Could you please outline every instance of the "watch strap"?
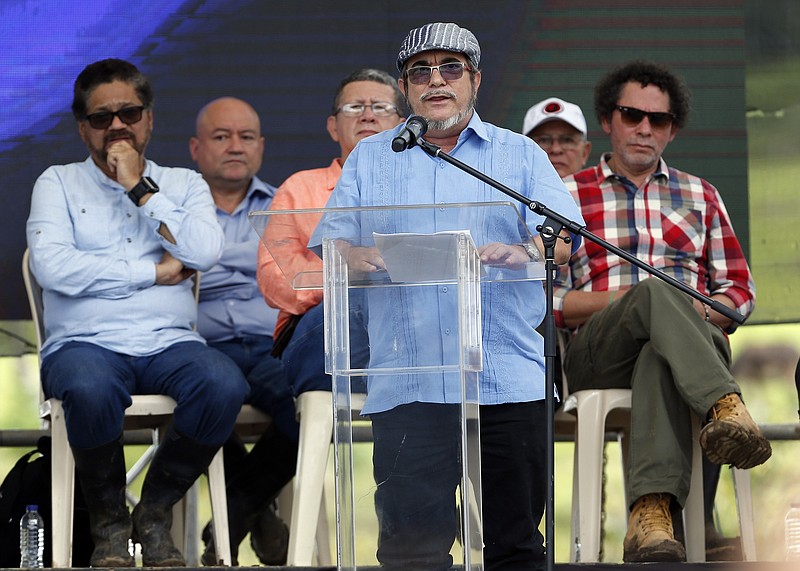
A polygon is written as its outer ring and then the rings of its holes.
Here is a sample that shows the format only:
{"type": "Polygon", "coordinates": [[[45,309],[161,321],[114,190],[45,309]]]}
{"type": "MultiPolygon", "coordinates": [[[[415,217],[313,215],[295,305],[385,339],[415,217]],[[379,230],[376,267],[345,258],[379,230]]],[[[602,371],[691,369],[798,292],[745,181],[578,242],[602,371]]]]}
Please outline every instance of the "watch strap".
{"type": "Polygon", "coordinates": [[[127,194],[133,203],[138,207],[142,197],[149,193],[157,193],[160,189],[150,177],[143,176],[142,178],[127,194]]]}

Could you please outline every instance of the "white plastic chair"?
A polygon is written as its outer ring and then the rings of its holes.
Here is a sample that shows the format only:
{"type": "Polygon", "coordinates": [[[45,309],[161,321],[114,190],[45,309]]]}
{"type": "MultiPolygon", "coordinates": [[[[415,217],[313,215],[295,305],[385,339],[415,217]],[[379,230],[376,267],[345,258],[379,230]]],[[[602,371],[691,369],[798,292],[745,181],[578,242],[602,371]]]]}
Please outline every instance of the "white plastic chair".
{"type": "Polygon", "coordinates": [[[330,539],[325,502],[324,483],[333,431],[333,418],[332,395],[331,391],[309,391],[298,395],[296,405],[300,428],[297,465],[294,481],[287,562],[287,566],[311,566],[316,552],[317,564],[321,566],[331,565],[330,539]]]}
{"type": "MultiPolygon", "coordinates": [[[[333,416],[332,395],[331,391],[308,391],[297,396],[296,405],[300,428],[297,468],[293,489],[287,566],[312,566],[315,553],[318,566],[332,566],[329,525],[328,526],[324,484],[333,432],[333,416]]],[[[361,393],[351,394],[351,408],[354,419],[358,417],[364,403],[365,395],[361,393]]],[[[470,509],[473,525],[479,525],[478,510],[470,509]]]]}
{"type": "MultiPolygon", "coordinates": [[[[66,426],[61,400],[51,398],[40,402],[40,418],[49,423],[52,437],[52,467],[51,471],[52,513],[51,532],[53,561],[51,565],[55,568],[71,567],[75,470],[74,460],[67,438],[66,426]]],[[[230,565],[231,559],[227,519],[227,506],[222,448],[208,467],[208,475],[215,542],[218,557],[223,564],[230,565]]],[[[163,395],[134,395],[132,405],[126,410],[124,429],[147,428],[154,429],[154,446],[157,446],[158,429],[164,430],[175,407],[175,403],[170,397],[163,395]]],[[[183,552],[189,564],[197,559],[197,537],[199,533],[195,526],[185,526],[189,514],[196,508],[184,501],[176,505],[173,514],[172,536],[178,545],[183,545],[183,552]]],[[[43,305],[41,288],[30,271],[29,253],[26,249],[22,262],[22,270],[36,335],[37,354],[45,338],[43,319],[43,305]]],[[[128,483],[144,468],[145,461],[136,465],[128,475],[128,483]]],[[[244,410],[243,415],[252,415],[252,411],[244,410]]],[[[196,279],[195,288],[196,296],[199,287],[196,279]]]]}
{"type": "MultiPolygon", "coordinates": [[[[574,459],[570,562],[600,562],[601,501],[603,468],[603,449],[606,430],[610,429],[621,432],[622,456],[627,459],[627,444],[624,436],[630,424],[631,389],[609,389],[583,390],[567,395],[567,382],[565,374],[563,378],[564,403],[563,412],[574,415],[576,421],[574,459]]],[[[700,421],[695,418],[693,424],[694,441],[690,490],[683,513],[685,544],[688,562],[705,562],[705,535],[702,466],[703,453],[699,443],[700,421]]],[[[733,469],[733,475],[744,561],[756,561],[750,480],[750,473],[745,470],[733,469]]],[[[631,503],[626,497],[626,507],[631,503]]]]}

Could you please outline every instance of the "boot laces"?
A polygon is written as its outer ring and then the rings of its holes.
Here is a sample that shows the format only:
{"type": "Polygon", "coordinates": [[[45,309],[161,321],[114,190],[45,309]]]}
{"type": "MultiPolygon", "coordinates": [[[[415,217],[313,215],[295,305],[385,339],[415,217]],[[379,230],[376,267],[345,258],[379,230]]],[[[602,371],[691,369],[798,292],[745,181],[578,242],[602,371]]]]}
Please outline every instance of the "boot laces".
{"type": "Polygon", "coordinates": [[[649,534],[655,531],[660,531],[668,534],[670,537],[673,536],[672,521],[669,509],[669,498],[657,495],[645,497],[641,504],[638,517],[640,527],[645,534],[649,534]]]}
{"type": "Polygon", "coordinates": [[[738,397],[735,393],[731,393],[719,399],[711,409],[711,420],[725,420],[738,417],[740,412],[739,407],[740,401],[738,397]]]}

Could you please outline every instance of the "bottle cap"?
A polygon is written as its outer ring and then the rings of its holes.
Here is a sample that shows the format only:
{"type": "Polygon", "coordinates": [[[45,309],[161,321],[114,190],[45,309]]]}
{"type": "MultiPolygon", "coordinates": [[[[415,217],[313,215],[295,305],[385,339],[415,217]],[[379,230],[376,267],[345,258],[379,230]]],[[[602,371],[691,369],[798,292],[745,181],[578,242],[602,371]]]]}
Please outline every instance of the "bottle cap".
{"type": "Polygon", "coordinates": [[[38,511],[38,505],[34,504],[28,504],[30,505],[26,505],[26,510],[29,511],[38,511]]]}

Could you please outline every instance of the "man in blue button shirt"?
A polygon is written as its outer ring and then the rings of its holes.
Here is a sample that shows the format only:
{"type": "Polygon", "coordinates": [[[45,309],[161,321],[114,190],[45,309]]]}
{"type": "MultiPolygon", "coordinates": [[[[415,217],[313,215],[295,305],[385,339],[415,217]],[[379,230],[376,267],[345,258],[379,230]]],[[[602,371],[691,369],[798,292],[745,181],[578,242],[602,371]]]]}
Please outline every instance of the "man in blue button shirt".
{"type": "MultiPolygon", "coordinates": [[[[543,342],[536,330],[545,313],[544,290],[538,282],[481,284],[483,370],[479,375],[481,458],[483,497],[484,560],[488,571],[534,569],[544,564],[543,538],[537,529],[544,510],[546,479],[546,423],[543,342]]],[[[459,532],[454,494],[460,479],[460,449],[452,439],[441,435],[458,427],[457,409],[447,383],[430,375],[381,374],[370,377],[364,412],[371,417],[374,441],[375,504],[380,528],[377,556],[383,569],[447,570],[453,565],[449,552],[459,532]]],[[[481,81],[480,48],[473,33],[452,23],[432,23],[410,31],[398,54],[399,83],[413,114],[424,117],[428,124],[425,140],[481,172],[579,222],[583,219],[544,151],[528,138],[482,121],[473,108],[481,81]]],[[[392,140],[401,133],[401,126],[362,140],[349,157],[327,207],[350,207],[507,201],[505,194],[415,147],[398,154],[392,150],[392,140]]],[[[443,308],[454,307],[455,288],[375,288],[366,290],[371,367],[392,354],[402,361],[426,363],[454,355],[453,335],[458,323],[443,308]]],[[[501,216],[499,208],[457,223],[469,227],[483,264],[513,267],[530,262],[529,251],[522,243],[492,239],[503,234],[519,236],[517,216],[501,216]]],[[[349,252],[349,269],[373,273],[386,267],[373,248],[352,248],[349,252]]],[[[413,231],[427,233],[453,229],[447,214],[430,212],[409,217],[413,231]]],[[[518,204],[519,214],[543,250],[536,228],[544,219],[518,204]]],[[[559,239],[554,257],[557,263],[567,262],[571,247],[559,239]]],[[[359,236],[370,236],[374,227],[365,230],[364,219],[382,221],[380,216],[364,216],[359,236]]],[[[387,221],[387,227],[404,226],[400,215],[387,221]]],[[[319,244],[319,236],[313,237],[311,246],[319,244]]]]}
{"type": "Polygon", "coordinates": [[[197,314],[190,277],[217,264],[225,241],[206,184],[200,175],[187,169],[161,167],[143,156],[153,127],[153,94],[148,80],[135,66],[123,60],[107,59],[88,65],[75,80],[72,110],[90,156],[84,162],[49,167],[35,183],[27,230],[32,272],[43,289],[45,340],[42,350],[41,378],[45,397],[63,400],[68,437],[75,460],[76,473],[88,507],[94,548],[91,567],[129,567],[135,564],[127,546],[131,537],[142,545],[143,566],[185,566],[185,560],[170,538],[172,508],[211,461],[230,434],[248,389],[244,376],[230,359],[208,346],[194,329],[197,314]],[[143,482],[140,501],[131,516],[125,502],[126,471],[122,443],[123,417],[133,394],[167,394],[176,401],[172,424],[162,440],[143,482]]]}
{"type": "MultiPolygon", "coordinates": [[[[278,311],[267,305],[258,288],[256,272],[259,237],[248,221],[248,212],[268,210],[276,189],[256,176],[263,162],[264,138],[261,134],[259,116],[251,105],[237,98],[223,97],[210,102],[200,110],[196,123],[196,133],[189,143],[191,155],[209,186],[216,208],[216,213],[225,235],[225,245],[220,262],[202,274],[198,322],[198,330],[211,346],[227,354],[245,374],[250,387],[249,403],[269,414],[273,421],[249,453],[234,435],[225,446],[226,477],[231,551],[235,565],[241,540],[250,532],[253,547],[261,562],[267,565],[285,564],[289,531],[272,509],[273,499],[295,473],[299,427],[295,417],[294,401],[280,360],[272,356],[273,337],[278,311]]],[[[208,565],[215,565],[217,560],[210,527],[202,533],[207,546],[201,560],[208,565]]]]}

